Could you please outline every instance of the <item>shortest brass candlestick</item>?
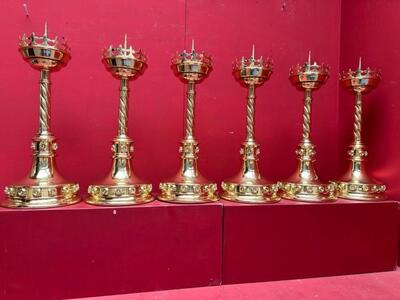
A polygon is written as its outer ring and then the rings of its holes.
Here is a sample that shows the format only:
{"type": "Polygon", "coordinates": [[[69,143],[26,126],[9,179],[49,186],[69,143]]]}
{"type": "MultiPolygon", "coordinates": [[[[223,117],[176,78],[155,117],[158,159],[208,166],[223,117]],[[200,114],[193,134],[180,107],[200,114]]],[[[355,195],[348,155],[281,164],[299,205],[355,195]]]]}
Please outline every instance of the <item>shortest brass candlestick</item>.
{"type": "Polygon", "coordinates": [[[203,203],[217,201],[218,198],[216,194],[217,184],[209,182],[200,174],[197,164],[199,148],[198,143],[194,136],[195,89],[195,84],[205,78],[212,69],[212,62],[210,57],[203,53],[196,52],[194,48],[194,41],[192,41],[192,48],[191,52],[184,51],[173,58],[172,64],[176,74],[187,84],[186,101],[186,134],[181,143],[180,151],[182,162],[180,172],[171,180],[160,184],[160,189],[161,193],[157,198],[163,201],[178,203],[203,203]]]}
{"type": "Polygon", "coordinates": [[[6,186],[5,190],[6,198],[0,201],[1,206],[16,208],[48,208],[74,204],[81,200],[77,194],[80,185],[65,180],[58,172],[55,165],[55,160],[57,145],[56,140],[50,129],[50,75],[51,71],[57,70],[64,66],[70,57],[70,49],[64,39],[52,38],[48,36],[46,22],[43,36],[39,36],[34,33],[28,36],[22,36],[20,43],[20,51],[26,61],[34,68],[40,70],[39,123],[39,129],[32,141],[31,147],[33,151],[33,160],[30,173],[27,178],[16,184],[6,186]]]}
{"type": "Polygon", "coordinates": [[[305,92],[304,102],[303,123],[303,130],[302,139],[296,150],[299,162],[298,167],[294,174],[283,185],[284,197],[288,199],[309,202],[314,202],[331,201],[336,199],[336,188],[334,183],[325,184],[320,182],[314,166],[316,150],[311,140],[311,113],[312,91],[320,88],[325,83],[329,76],[329,68],[323,64],[319,65],[315,62],[311,65],[311,54],[309,53],[308,61],[303,65],[296,65],[291,68],[289,78],[293,85],[305,92]]]}
{"type": "Polygon", "coordinates": [[[240,152],[242,156],[242,169],[240,173],[233,178],[225,181],[221,184],[223,190],[222,197],[227,200],[248,203],[273,203],[280,200],[278,194],[279,188],[279,184],[272,183],[261,177],[258,166],[259,145],[255,142],[254,126],[255,98],[255,88],[261,85],[270,78],[272,71],[272,60],[268,58],[264,60],[263,58],[255,59],[254,54],[254,45],[253,47],[252,56],[248,59],[243,58],[234,64],[234,76],[244,85],[248,88],[247,107],[247,134],[245,142],[242,144],[240,152]]]}
{"type": "Polygon", "coordinates": [[[369,92],[377,86],[381,79],[381,75],[379,71],[368,68],[364,70],[361,67],[361,57],[360,59],[358,69],[354,71],[350,69],[340,75],[340,80],[344,87],[356,96],[354,120],[354,139],[352,144],[350,145],[348,153],[350,162],[349,168],[343,177],[337,182],[338,186],[338,197],[355,200],[380,200],[385,199],[384,191],[387,189],[385,185],[369,177],[366,171],[365,166],[366,158],[368,154],[365,146],[362,140],[361,134],[362,122],[362,95],[369,92]]]}
{"type": "Polygon", "coordinates": [[[141,50],[134,50],[131,46],[127,48],[127,37],[125,34],[125,39],[124,46],[121,45],[115,49],[111,46],[106,50],[103,57],[103,61],[110,72],[120,80],[119,114],[118,127],[118,134],[113,141],[112,149],[113,155],[113,163],[111,172],[102,183],[89,186],[88,191],[90,195],[86,201],[91,204],[111,206],[118,205],[132,205],[146,203],[153,200],[151,193],[152,185],[148,183],[144,183],[135,176],[132,171],[131,160],[133,149],[132,140],[127,136],[128,104],[128,86],[129,80],[134,78],[141,74],[146,66],[146,57],[141,50]]]}

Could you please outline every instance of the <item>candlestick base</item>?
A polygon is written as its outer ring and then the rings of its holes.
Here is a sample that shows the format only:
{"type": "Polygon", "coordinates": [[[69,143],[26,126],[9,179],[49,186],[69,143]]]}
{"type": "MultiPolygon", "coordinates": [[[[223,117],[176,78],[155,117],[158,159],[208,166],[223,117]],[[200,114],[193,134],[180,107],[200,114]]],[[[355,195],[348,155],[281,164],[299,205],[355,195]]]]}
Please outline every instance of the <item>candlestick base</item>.
{"type": "Polygon", "coordinates": [[[197,177],[189,180],[183,177],[179,174],[176,178],[170,181],[171,182],[160,183],[160,189],[161,193],[158,197],[159,200],[168,202],[179,203],[193,204],[200,203],[215,202],[219,199],[216,193],[217,189],[217,183],[210,183],[200,177],[197,177]]]}
{"type": "Polygon", "coordinates": [[[153,201],[154,197],[150,194],[152,189],[152,184],[135,183],[131,182],[127,183],[121,183],[113,182],[115,183],[94,185],[89,186],[88,191],[90,195],[86,202],[93,205],[108,206],[117,206],[134,205],[147,203],[153,201]]]}
{"type": "Polygon", "coordinates": [[[273,203],[279,202],[281,199],[279,193],[280,187],[280,183],[269,183],[262,179],[254,180],[249,181],[244,179],[240,173],[236,178],[222,182],[221,186],[223,190],[221,197],[224,199],[235,202],[248,203],[254,204],[273,203]]]}
{"type": "Polygon", "coordinates": [[[370,201],[385,200],[386,198],[385,193],[386,187],[384,184],[374,183],[364,183],[349,181],[338,181],[337,184],[338,197],[346,199],[362,201],[370,201]]]}
{"type": "Polygon", "coordinates": [[[0,206],[11,208],[48,208],[57,207],[75,204],[81,200],[77,195],[79,188],[79,184],[69,183],[57,183],[50,181],[43,182],[38,180],[29,179],[25,182],[20,184],[6,186],[5,191],[6,196],[4,199],[0,199],[0,206]]]}
{"type": "Polygon", "coordinates": [[[282,184],[283,197],[289,200],[293,200],[305,202],[331,202],[337,200],[336,191],[336,185],[333,183],[328,183],[328,184],[316,182],[310,183],[304,183],[300,182],[287,182],[282,184]]]}
{"type": "Polygon", "coordinates": [[[337,199],[336,192],[336,185],[334,182],[326,183],[321,183],[319,180],[316,172],[314,166],[316,152],[315,147],[308,139],[300,143],[296,149],[296,153],[299,163],[296,171],[286,182],[282,184],[283,197],[290,200],[294,200],[306,202],[325,202],[334,201],[337,199]]]}

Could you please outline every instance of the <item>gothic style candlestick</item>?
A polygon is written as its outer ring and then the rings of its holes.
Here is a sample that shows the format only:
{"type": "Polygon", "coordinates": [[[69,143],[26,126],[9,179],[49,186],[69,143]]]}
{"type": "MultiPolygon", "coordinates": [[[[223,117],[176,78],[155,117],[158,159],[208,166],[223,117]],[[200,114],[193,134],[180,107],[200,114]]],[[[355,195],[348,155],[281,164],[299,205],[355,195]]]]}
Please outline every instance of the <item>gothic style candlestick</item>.
{"type": "Polygon", "coordinates": [[[348,152],[350,163],[349,169],[338,183],[338,197],[356,200],[379,200],[385,198],[384,192],[386,188],[385,185],[380,183],[369,177],[365,169],[365,162],[367,155],[366,148],[362,141],[361,135],[362,121],[362,95],[368,93],[377,86],[381,79],[381,75],[379,71],[368,68],[364,70],[361,67],[361,57],[360,59],[358,69],[354,71],[350,69],[340,75],[340,80],[344,87],[356,95],[354,122],[354,141],[350,146],[348,152]]]}
{"type": "Polygon", "coordinates": [[[255,59],[254,52],[254,44],[253,47],[252,56],[246,60],[243,56],[240,61],[236,61],[234,65],[234,76],[244,85],[248,88],[247,107],[247,134],[245,142],[241,145],[242,165],[242,169],[240,173],[232,179],[227,180],[221,183],[223,191],[222,198],[233,201],[253,203],[268,203],[280,201],[278,194],[279,188],[278,184],[274,184],[267,181],[261,177],[258,166],[259,145],[255,142],[254,125],[255,95],[256,87],[262,85],[272,75],[272,61],[268,58],[264,60],[263,58],[255,59]]]}
{"type": "Polygon", "coordinates": [[[161,200],[179,203],[201,203],[219,200],[216,195],[217,185],[209,182],[200,175],[197,165],[198,154],[199,150],[198,143],[194,136],[194,120],[195,98],[195,84],[205,78],[212,68],[212,62],[210,57],[203,53],[196,52],[194,48],[194,42],[192,42],[192,50],[188,54],[185,50],[174,58],[172,62],[174,69],[179,77],[185,82],[187,82],[186,105],[186,134],[181,144],[180,150],[181,154],[182,162],[181,170],[174,179],[168,182],[159,184],[161,193],[158,198],[161,200]]]}
{"type": "Polygon", "coordinates": [[[329,69],[325,64],[319,65],[315,62],[311,65],[311,56],[309,52],[308,60],[303,66],[299,65],[293,66],[290,70],[289,78],[293,85],[305,92],[304,102],[303,123],[303,130],[302,139],[296,151],[299,161],[298,168],[291,178],[283,185],[284,197],[290,199],[302,201],[316,202],[333,200],[336,198],[335,193],[335,183],[325,184],[320,182],[314,168],[315,156],[315,147],[311,140],[311,113],[312,91],[318,89],[325,83],[329,76],[329,69]]]}
{"type": "Polygon", "coordinates": [[[33,151],[33,161],[31,170],[29,176],[24,180],[17,184],[7,186],[5,189],[6,198],[1,200],[0,204],[5,207],[20,208],[35,208],[56,207],[75,203],[80,200],[77,194],[79,188],[78,184],[68,182],[60,176],[55,167],[55,152],[57,148],[56,140],[50,130],[50,72],[54,70],[59,69],[64,65],[70,57],[70,50],[64,39],[59,39],[56,37],[52,39],[48,37],[47,28],[46,23],[43,36],[38,36],[33,33],[31,35],[22,37],[19,45],[21,53],[26,61],[31,64],[34,68],[40,70],[39,121],[39,131],[33,139],[31,147],[33,151]]]}
{"type": "Polygon", "coordinates": [[[116,49],[111,46],[104,52],[103,61],[109,71],[120,80],[119,114],[118,125],[118,134],[113,141],[112,149],[113,155],[113,161],[112,170],[104,181],[99,184],[89,186],[88,191],[90,195],[86,202],[97,205],[130,205],[146,203],[154,200],[151,194],[152,184],[143,183],[132,173],[131,158],[133,150],[132,140],[127,136],[128,104],[128,88],[129,80],[139,76],[143,71],[146,66],[146,57],[141,50],[134,50],[131,46],[127,47],[127,37],[125,34],[124,46],[120,45],[116,49]]]}

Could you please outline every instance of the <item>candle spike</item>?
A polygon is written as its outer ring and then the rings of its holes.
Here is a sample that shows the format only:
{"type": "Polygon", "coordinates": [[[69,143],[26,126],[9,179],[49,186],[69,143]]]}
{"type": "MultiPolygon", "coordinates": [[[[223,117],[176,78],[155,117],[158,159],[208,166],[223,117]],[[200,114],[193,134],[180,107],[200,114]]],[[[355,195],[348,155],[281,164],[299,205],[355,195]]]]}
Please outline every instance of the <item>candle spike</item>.
{"type": "Polygon", "coordinates": [[[308,64],[310,67],[311,63],[311,50],[309,50],[308,55],[308,64]]]}
{"type": "Polygon", "coordinates": [[[127,35],[125,32],[124,39],[124,47],[126,50],[127,46],[127,35]]]}
{"type": "Polygon", "coordinates": [[[195,43],[194,39],[192,39],[191,52],[195,52],[195,43]]]}
{"type": "Polygon", "coordinates": [[[47,21],[45,21],[44,28],[44,34],[43,34],[46,38],[48,34],[48,28],[47,21]]]}
{"type": "Polygon", "coordinates": [[[362,59],[360,55],[359,60],[358,70],[361,70],[362,68],[362,59]]]}
{"type": "Polygon", "coordinates": [[[252,48],[252,56],[251,56],[253,60],[255,57],[255,46],[253,43],[252,48]]]}

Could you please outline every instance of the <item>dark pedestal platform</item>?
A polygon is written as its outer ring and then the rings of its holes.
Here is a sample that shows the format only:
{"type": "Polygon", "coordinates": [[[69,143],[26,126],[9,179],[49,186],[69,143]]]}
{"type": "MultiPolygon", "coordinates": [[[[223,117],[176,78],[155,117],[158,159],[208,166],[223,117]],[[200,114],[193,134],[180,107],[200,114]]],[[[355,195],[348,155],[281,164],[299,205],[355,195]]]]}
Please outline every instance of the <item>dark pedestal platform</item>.
{"type": "Polygon", "coordinates": [[[220,203],[197,205],[173,205],[157,202],[153,202],[142,206],[110,208],[89,206],[83,203],[74,206],[48,210],[20,210],[0,209],[0,299],[56,299],[124,293],[200,286],[217,285],[221,283],[222,247],[222,207],[220,203]]]}
{"type": "Polygon", "coordinates": [[[333,203],[313,204],[294,202],[283,200],[279,204],[267,205],[241,205],[229,202],[224,202],[224,234],[223,283],[226,284],[314,277],[395,270],[398,250],[399,227],[398,214],[398,203],[389,201],[383,202],[365,203],[341,200],[333,203]]]}

